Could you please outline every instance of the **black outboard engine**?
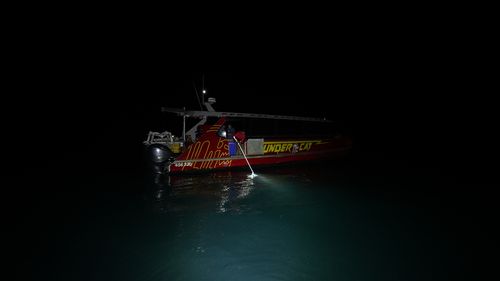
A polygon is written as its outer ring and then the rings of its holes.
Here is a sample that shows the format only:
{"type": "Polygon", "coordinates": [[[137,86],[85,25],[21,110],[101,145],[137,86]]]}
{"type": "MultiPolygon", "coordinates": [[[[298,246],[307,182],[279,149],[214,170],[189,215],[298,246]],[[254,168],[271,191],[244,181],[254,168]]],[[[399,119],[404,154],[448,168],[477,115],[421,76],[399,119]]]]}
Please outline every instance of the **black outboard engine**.
{"type": "Polygon", "coordinates": [[[150,159],[151,159],[153,164],[153,168],[156,173],[162,173],[166,172],[166,168],[168,167],[169,162],[173,159],[172,155],[172,151],[166,146],[161,144],[153,144],[148,147],[148,151],[150,159]]]}

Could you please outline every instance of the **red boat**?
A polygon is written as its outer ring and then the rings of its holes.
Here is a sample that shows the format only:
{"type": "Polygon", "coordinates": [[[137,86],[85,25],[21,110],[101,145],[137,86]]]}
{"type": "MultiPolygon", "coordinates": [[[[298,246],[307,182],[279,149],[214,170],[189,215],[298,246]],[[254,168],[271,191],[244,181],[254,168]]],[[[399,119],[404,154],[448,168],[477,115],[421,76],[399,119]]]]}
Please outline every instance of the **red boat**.
{"type": "MultiPolygon", "coordinates": [[[[321,135],[313,134],[297,134],[286,136],[273,134],[257,134],[243,127],[238,127],[238,120],[259,120],[265,123],[282,122],[288,129],[297,127],[297,124],[327,124],[332,122],[326,119],[305,117],[231,112],[216,112],[211,105],[215,103],[215,99],[210,98],[204,104],[207,109],[206,111],[187,111],[182,109],[162,108],[163,112],[175,113],[183,118],[183,126],[182,137],[177,137],[167,131],[160,133],[150,131],[147,140],[143,142],[147,146],[157,173],[178,173],[200,171],[211,171],[224,169],[249,167],[253,171],[252,167],[307,161],[346,155],[352,144],[350,137],[338,133],[325,132],[321,135]],[[186,118],[200,118],[199,122],[186,132],[186,118]],[[208,122],[213,118],[214,122],[208,122]]],[[[249,122],[240,122],[240,126],[247,124],[249,122]]]]}

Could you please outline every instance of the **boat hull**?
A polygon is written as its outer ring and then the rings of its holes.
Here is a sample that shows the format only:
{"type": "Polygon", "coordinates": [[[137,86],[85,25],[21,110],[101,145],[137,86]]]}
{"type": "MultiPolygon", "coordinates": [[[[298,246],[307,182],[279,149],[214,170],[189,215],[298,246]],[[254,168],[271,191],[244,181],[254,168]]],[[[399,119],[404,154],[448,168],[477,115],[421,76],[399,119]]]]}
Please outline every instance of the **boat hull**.
{"type": "MultiPolygon", "coordinates": [[[[198,158],[184,159],[178,159],[169,165],[168,170],[169,173],[199,172],[248,167],[248,163],[253,167],[272,166],[291,163],[297,163],[328,159],[334,159],[347,155],[351,149],[351,145],[344,140],[336,142],[326,141],[322,141],[323,146],[318,145],[309,149],[308,151],[299,151],[295,152],[286,150],[289,146],[285,146],[283,153],[280,149],[278,152],[268,152],[261,155],[248,155],[246,160],[242,154],[233,156],[229,156],[224,153],[225,157],[198,158]]],[[[284,143],[292,143],[292,141],[281,142],[284,143]]],[[[301,143],[299,140],[295,143],[301,143]]]]}

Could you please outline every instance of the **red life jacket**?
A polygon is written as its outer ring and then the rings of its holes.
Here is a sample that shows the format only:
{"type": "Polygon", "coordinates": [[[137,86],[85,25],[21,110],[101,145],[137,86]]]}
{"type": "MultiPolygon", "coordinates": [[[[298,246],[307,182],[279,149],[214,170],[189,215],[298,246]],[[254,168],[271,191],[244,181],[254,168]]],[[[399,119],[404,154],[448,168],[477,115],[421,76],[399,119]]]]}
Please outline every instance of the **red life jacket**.
{"type": "Polygon", "coordinates": [[[244,131],[237,131],[234,135],[234,136],[239,142],[243,142],[246,138],[246,135],[244,131]]]}

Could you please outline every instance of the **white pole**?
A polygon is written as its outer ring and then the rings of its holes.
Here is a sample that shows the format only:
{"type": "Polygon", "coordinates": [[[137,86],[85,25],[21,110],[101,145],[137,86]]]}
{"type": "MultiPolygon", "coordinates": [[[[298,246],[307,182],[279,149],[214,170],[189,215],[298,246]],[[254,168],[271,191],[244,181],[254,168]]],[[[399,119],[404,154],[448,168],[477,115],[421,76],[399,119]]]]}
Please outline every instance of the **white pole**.
{"type": "Polygon", "coordinates": [[[249,167],[251,171],[252,172],[251,177],[255,177],[255,174],[245,154],[240,144],[235,137],[234,135],[233,138],[239,147],[249,167]]]}

